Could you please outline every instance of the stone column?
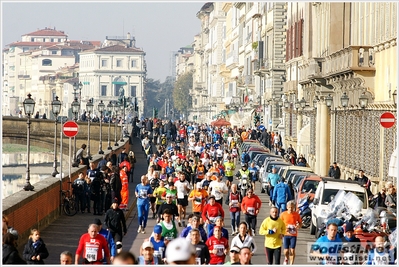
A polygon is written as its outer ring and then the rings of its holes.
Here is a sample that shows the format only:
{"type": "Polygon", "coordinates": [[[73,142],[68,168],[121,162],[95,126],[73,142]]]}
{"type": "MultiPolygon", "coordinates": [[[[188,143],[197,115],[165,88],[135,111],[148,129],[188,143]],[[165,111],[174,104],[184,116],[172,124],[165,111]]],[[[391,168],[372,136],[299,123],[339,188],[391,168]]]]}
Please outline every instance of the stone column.
{"type": "Polygon", "coordinates": [[[319,154],[317,159],[319,163],[319,175],[323,176],[327,176],[330,163],[330,118],[329,109],[324,102],[320,101],[320,128],[319,135],[320,133],[319,142],[319,154]]]}
{"type": "Polygon", "coordinates": [[[315,156],[314,171],[316,174],[320,174],[320,170],[319,166],[320,160],[320,133],[321,115],[321,102],[320,100],[317,104],[316,117],[316,129],[315,144],[316,142],[315,151],[315,156]]]}

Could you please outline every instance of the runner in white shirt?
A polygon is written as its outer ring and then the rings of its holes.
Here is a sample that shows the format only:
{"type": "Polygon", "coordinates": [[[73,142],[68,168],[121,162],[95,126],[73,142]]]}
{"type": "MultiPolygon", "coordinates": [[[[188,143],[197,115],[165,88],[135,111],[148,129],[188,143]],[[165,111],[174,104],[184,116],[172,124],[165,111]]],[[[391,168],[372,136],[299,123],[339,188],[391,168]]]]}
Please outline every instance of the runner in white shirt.
{"type": "Polygon", "coordinates": [[[220,174],[218,175],[217,176],[217,180],[213,181],[209,184],[208,190],[208,194],[210,195],[214,195],[215,197],[215,201],[222,205],[223,205],[223,194],[227,193],[228,192],[228,188],[226,184],[222,180],[222,175],[220,174]]]}
{"type": "Polygon", "coordinates": [[[185,225],[186,208],[188,205],[188,196],[190,192],[191,188],[191,186],[189,182],[185,179],[185,175],[181,172],[179,172],[177,176],[178,176],[179,180],[176,181],[175,184],[177,191],[177,204],[179,216],[178,217],[178,223],[179,227],[181,227],[183,222],[183,225],[185,225]]]}

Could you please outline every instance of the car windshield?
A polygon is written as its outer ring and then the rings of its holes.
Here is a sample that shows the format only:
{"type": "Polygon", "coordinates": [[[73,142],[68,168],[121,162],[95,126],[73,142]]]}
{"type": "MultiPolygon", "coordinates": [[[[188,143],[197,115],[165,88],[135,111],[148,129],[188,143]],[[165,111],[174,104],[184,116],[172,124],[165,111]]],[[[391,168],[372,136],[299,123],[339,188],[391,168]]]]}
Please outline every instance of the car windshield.
{"type": "Polygon", "coordinates": [[[302,190],[300,191],[305,192],[309,192],[311,189],[313,194],[316,190],[319,183],[319,181],[313,180],[305,180],[304,185],[303,183],[302,190]]]}
{"type": "MultiPolygon", "coordinates": [[[[339,190],[340,189],[325,189],[324,191],[322,204],[327,205],[330,203],[330,202],[335,196],[339,190]]],[[[367,209],[367,204],[365,201],[365,196],[364,192],[359,192],[349,191],[345,190],[345,192],[350,192],[356,195],[363,203],[363,209],[367,209]]]]}

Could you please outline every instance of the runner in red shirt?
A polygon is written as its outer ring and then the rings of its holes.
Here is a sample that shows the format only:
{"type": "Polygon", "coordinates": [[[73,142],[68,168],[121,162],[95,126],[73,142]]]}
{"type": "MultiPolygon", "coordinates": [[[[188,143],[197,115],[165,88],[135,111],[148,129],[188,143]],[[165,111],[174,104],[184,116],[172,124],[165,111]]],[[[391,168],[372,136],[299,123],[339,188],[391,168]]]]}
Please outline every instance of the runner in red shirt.
{"type": "Polygon", "coordinates": [[[108,243],[105,237],[98,233],[98,225],[94,224],[90,224],[88,229],[88,233],[83,234],[80,238],[78,247],[75,254],[75,265],[79,264],[79,260],[81,255],[83,254],[84,264],[103,264],[103,249],[104,251],[104,256],[107,263],[110,264],[110,252],[108,247],[108,243]]]}
{"type": "Polygon", "coordinates": [[[210,253],[210,264],[224,264],[226,256],[229,250],[229,246],[228,241],[225,237],[222,237],[222,234],[221,229],[219,226],[215,226],[214,229],[214,235],[207,240],[206,243],[210,253]]]}
{"type": "Polygon", "coordinates": [[[219,203],[216,202],[215,198],[212,194],[209,198],[209,203],[204,206],[202,214],[202,218],[204,222],[208,225],[207,232],[209,233],[213,228],[215,224],[216,218],[220,216],[224,219],[224,211],[222,207],[219,203]]]}
{"type": "Polygon", "coordinates": [[[255,236],[255,233],[257,221],[257,216],[259,212],[262,203],[258,196],[254,194],[252,189],[247,190],[247,196],[246,196],[242,199],[241,208],[242,211],[245,215],[245,221],[247,222],[248,226],[248,227],[251,231],[253,236],[255,236]]]}

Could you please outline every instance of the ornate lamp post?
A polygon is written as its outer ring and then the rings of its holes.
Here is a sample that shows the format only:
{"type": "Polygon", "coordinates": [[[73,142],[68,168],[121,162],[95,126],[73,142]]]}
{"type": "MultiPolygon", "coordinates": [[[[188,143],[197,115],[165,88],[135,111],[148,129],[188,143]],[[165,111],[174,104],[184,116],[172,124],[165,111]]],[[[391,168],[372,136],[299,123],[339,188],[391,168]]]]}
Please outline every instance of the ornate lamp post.
{"type": "Polygon", "coordinates": [[[362,109],[366,108],[366,107],[368,104],[368,98],[365,93],[364,91],[361,96],[359,98],[359,104],[362,109]]]}
{"type": "MultiPolygon", "coordinates": [[[[74,101],[71,103],[72,113],[74,114],[74,118],[75,122],[77,121],[77,117],[80,109],[80,103],[78,101],[76,97],[75,97],[74,101]]],[[[76,160],[76,135],[74,138],[74,148],[73,161],[75,164],[76,160]]]]}
{"type": "Polygon", "coordinates": [[[101,154],[104,154],[104,151],[102,149],[102,124],[103,112],[105,108],[105,105],[101,99],[100,102],[98,105],[98,110],[100,113],[100,137],[99,148],[99,152],[97,153],[101,154]]]}
{"type": "Polygon", "coordinates": [[[87,151],[87,155],[88,159],[91,159],[90,152],[90,126],[91,116],[90,116],[93,111],[93,108],[94,106],[92,102],[92,98],[91,100],[90,98],[86,105],[86,109],[88,113],[87,119],[88,121],[88,132],[87,151]]]}
{"type": "Polygon", "coordinates": [[[112,148],[110,138],[110,127],[112,118],[112,114],[113,106],[111,100],[107,106],[107,109],[109,113],[108,124],[108,145],[107,150],[112,150],[112,148]]]}
{"type": "Polygon", "coordinates": [[[58,96],[55,96],[55,101],[54,99],[51,103],[52,108],[52,112],[55,118],[55,127],[54,146],[54,162],[53,166],[54,170],[53,169],[52,176],[54,177],[59,173],[57,170],[57,119],[61,109],[61,103],[58,99],[58,96]]]}
{"type": "Polygon", "coordinates": [[[79,107],[78,114],[80,111],[81,95],[81,91],[83,87],[83,84],[81,82],[77,83],[75,82],[73,86],[74,90],[74,97],[79,103],[79,107]]]}
{"type": "Polygon", "coordinates": [[[330,108],[332,106],[333,100],[333,98],[330,93],[329,95],[325,97],[325,100],[326,106],[330,108]]]}
{"type": "Polygon", "coordinates": [[[125,108],[123,104],[123,103],[119,105],[120,113],[123,117],[121,117],[121,122],[120,120],[121,126],[121,137],[120,142],[123,142],[124,141],[123,137],[123,133],[124,119],[125,108]]]}
{"type": "Polygon", "coordinates": [[[27,167],[26,174],[26,183],[23,188],[26,191],[31,191],[35,188],[30,183],[30,165],[29,160],[30,162],[30,124],[31,124],[30,120],[30,116],[34,113],[35,101],[31,98],[31,94],[29,93],[23,103],[25,114],[26,114],[28,119],[27,120],[27,162],[26,169],[27,167]]]}
{"type": "Polygon", "coordinates": [[[118,120],[117,122],[118,108],[118,104],[119,103],[115,102],[113,104],[113,109],[115,116],[116,119],[115,122],[114,130],[115,142],[114,146],[119,146],[119,144],[117,142],[117,128],[118,120]]]}

